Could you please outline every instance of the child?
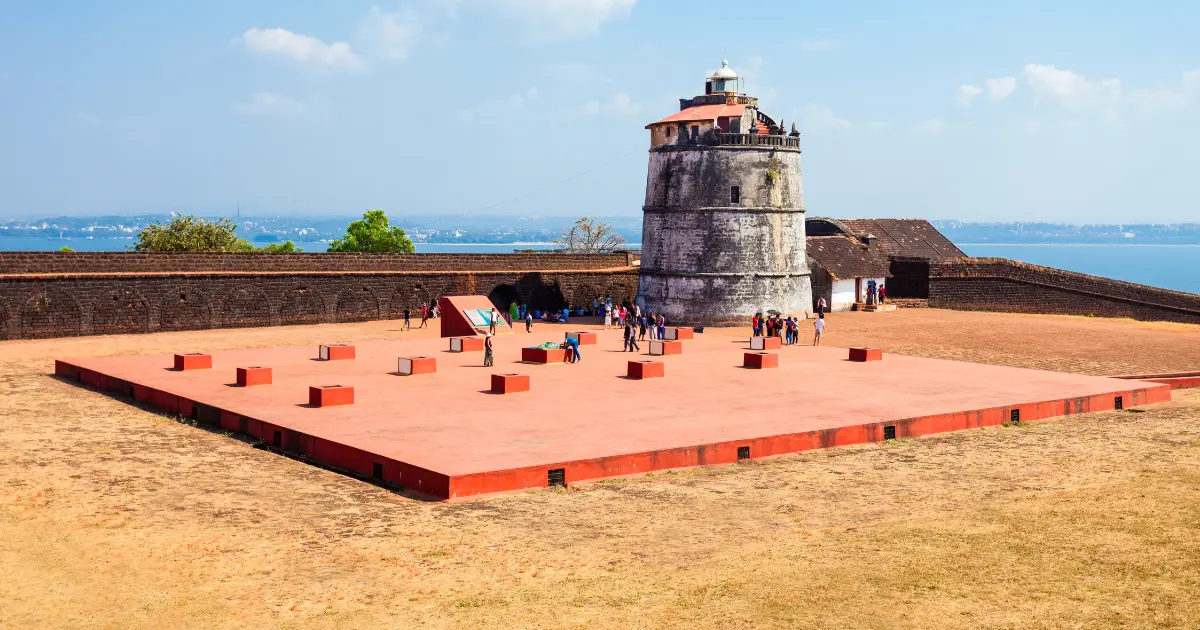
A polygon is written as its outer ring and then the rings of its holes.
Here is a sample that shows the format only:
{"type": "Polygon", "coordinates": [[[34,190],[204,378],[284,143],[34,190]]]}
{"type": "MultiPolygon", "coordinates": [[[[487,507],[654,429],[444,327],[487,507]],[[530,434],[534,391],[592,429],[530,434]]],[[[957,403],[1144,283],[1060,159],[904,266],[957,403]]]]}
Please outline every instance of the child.
{"type": "Polygon", "coordinates": [[[410,308],[406,306],[403,311],[403,329],[407,330],[411,330],[410,308]]]}
{"type": "Polygon", "coordinates": [[[822,312],[814,322],[814,339],[813,346],[819,346],[825,330],[825,322],[823,313],[822,312]]]}
{"type": "Polygon", "coordinates": [[[533,313],[527,310],[525,316],[525,321],[526,329],[527,333],[532,333],[533,313]]]}

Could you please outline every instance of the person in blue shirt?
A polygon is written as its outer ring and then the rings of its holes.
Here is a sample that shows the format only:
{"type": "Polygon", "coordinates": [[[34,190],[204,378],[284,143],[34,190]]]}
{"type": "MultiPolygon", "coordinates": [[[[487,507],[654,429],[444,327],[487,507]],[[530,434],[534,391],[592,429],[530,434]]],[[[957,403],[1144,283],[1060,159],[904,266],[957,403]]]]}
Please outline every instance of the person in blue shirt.
{"type": "Polygon", "coordinates": [[[570,352],[572,359],[570,362],[578,362],[580,359],[578,338],[570,337],[565,339],[564,345],[570,350],[570,352]]]}

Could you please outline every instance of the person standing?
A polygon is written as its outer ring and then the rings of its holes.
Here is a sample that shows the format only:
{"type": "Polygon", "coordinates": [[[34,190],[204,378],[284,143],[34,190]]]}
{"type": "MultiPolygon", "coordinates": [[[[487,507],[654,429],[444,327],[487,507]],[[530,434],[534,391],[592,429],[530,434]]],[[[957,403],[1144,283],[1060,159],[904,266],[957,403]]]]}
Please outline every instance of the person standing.
{"type": "Polygon", "coordinates": [[[605,304],[604,309],[604,329],[606,330],[611,329],[612,323],[612,308],[610,304],[605,304]]]}
{"type": "Polygon", "coordinates": [[[525,325],[527,333],[531,333],[532,329],[533,317],[531,312],[526,311],[525,318],[525,325]]]}
{"type": "Polygon", "coordinates": [[[516,302],[514,300],[510,305],[508,320],[507,320],[510,327],[512,327],[515,322],[519,320],[519,309],[516,302]]]}
{"type": "Polygon", "coordinates": [[[422,312],[422,320],[420,328],[426,328],[429,317],[429,305],[423,305],[422,312]]]}
{"type": "Polygon", "coordinates": [[[638,318],[639,330],[639,340],[646,340],[647,328],[647,320],[645,314],[639,314],[638,318]]]}
{"type": "Polygon", "coordinates": [[[497,330],[497,319],[499,318],[499,314],[497,310],[493,307],[491,310],[489,318],[489,335],[495,335],[497,330]]]}
{"type": "Polygon", "coordinates": [[[817,303],[817,312],[818,316],[822,316],[828,306],[824,297],[820,297],[817,303]]]}
{"type": "Polygon", "coordinates": [[[814,322],[814,337],[813,346],[819,346],[825,330],[825,320],[822,313],[814,322]]]}
{"type": "Polygon", "coordinates": [[[484,359],[484,367],[490,367],[494,365],[493,342],[493,336],[490,335],[485,338],[484,359]]]}
{"type": "Polygon", "coordinates": [[[879,285],[878,293],[879,303],[882,304],[886,301],[886,286],[882,284],[879,285]]]}
{"type": "Polygon", "coordinates": [[[660,340],[665,340],[665,316],[660,313],[657,318],[658,336],[660,340]]]}
{"type": "Polygon", "coordinates": [[[411,316],[410,309],[407,305],[403,311],[403,329],[407,330],[411,330],[411,316]]]}

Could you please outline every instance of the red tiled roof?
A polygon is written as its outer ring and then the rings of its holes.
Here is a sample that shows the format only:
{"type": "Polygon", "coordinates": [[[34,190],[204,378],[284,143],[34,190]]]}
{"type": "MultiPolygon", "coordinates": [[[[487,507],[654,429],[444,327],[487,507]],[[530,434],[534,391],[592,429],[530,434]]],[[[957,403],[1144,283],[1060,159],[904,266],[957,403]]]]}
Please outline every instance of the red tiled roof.
{"type": "Polygon", "coordinates": [[[927,220],[921,219],[835,219],[823,217],[809,217],[806,221],[807,234],[818,236],[844,234],[862,236],[869,234],[876,236],[879,253],[887,256],[912,257],[939,260],[967,256],[927,220]]]}
{"type": "Polygon", "coordinates": [[[741,117],[745,110],[745,105],[712,104],[714,105],[703,105],[690,107],[660,120],[650,124],[646,128],[658,124],[673,122],[713,121],[721,117],[741,117]]]}
{"type": "Polygon", "coordinates": [[[813,262],[836,279],[869,278],[890,277],[890,262],[885,255],[878,251],[873,253],[855,237],[838,235],[834,236],[807,236],[806,241],[807,254],[813,262]]]}

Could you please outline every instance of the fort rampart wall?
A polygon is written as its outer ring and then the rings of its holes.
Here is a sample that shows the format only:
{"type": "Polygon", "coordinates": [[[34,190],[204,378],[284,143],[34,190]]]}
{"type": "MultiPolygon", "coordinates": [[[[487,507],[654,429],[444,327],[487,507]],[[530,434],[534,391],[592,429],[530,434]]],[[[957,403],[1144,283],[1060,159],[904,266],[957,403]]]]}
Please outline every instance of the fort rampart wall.
{"type": "Polygon", "coordinates": [[[499,288],[541,309],[590,304],[594,298],[610,295],[616,300],[634,299],[637,285],[636,255],[629,253],[574,255],[550,253],[520,254],[418,254],[248,253],[0,252],[0,339],[12,339],[372,320],[400,318],[406,306],[419,318],[419,308],[443,295],[488,294],[499,288]]]}
{"type": "Polygon", "coordinates": [[[1170,321],[1200,323],[1200,295],[1174,291],[998,258],[961,258],[929,262],[928,306],[948,309],[1126,317],[1142,320],[1170,321]]]}

